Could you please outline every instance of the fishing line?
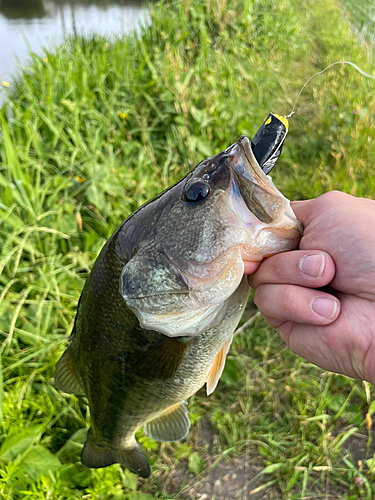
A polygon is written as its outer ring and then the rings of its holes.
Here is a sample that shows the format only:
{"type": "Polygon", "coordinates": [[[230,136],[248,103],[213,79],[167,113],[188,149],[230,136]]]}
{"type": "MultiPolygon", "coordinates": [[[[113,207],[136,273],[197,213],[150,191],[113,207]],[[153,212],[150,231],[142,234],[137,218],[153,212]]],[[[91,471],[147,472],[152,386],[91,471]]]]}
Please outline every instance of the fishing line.
{"type": "Polygon", "coordinates": [[[268,175],[276,163],[282,151],[284,141],[289,129],[289,120],[294,113],[297,103],[302,92],[310,81],[318,75],[320,75],[333,66],[340,64],[347,64],[352,66],[360,73],[364,76],[371,79],[375,79],[375,75],[371,75],[367,73],[351,61],[342,60],[331,63],[322,70],[315,73],[307,80],[299,91],[294,103],[292,110],[287,116],[282,116],[274,113],[270,113],[254,137],[251,142],[251,147],[255,158],[263,172],[268,175]]]}
{"type": "Polygon", "coordinates": [[[330,68],[335,65],[342,64],[347,64],[352,66],[353,67],[360,73],[364,76],[371,79],[375,79],[375,75],[371,75],[367,73],[364,71],[354,63],[350,61],[342,60],[344,61],[337,61],[332,63],[327,66],[322,70],[312,75],[304,84],[300,90],[295,100],[292,110],[286,118],[289,119],[295,112],[296,105],[302,92],[310,81],[315,77],[323,73],[330,68]]]}

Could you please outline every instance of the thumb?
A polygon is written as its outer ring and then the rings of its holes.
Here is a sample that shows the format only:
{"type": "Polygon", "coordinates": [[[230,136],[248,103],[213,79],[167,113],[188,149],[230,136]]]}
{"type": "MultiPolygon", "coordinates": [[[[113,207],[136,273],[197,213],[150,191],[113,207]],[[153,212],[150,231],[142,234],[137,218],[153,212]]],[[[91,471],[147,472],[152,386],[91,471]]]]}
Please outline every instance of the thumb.
{"type": "Polygon", "coordinates": [[[318,198],[302,201],[295,201],[291,202],[291,207],[294,212],[296,216],[302,223],[304,227],[308,226],[311,222],[313,218],[315,218],[318,214],[318,198]]]}
{"type": "Polygon", "coordinates": [[[330,191],[314,199],[302,201],[291,202],[291,206],[295,214],[305,227],[309,225],[314,218],[332,213],[333,209],[337,211],[338,207],[342,211],[351,207],[354,199],[354,197],[345,193],[338,191],[330,191]]]}

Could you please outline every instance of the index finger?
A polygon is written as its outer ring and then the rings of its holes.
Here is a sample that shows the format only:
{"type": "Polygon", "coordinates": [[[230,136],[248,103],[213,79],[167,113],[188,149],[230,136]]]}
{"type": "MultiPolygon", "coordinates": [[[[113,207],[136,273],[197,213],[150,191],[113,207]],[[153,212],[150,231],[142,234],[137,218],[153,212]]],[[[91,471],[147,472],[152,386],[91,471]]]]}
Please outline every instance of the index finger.
{"type": "Polygon", "coordinates": [[[256,272],[248,277],[248,281],[250,285],[254,290],[261,284],[290,284],[313,288],[318,288],[326,285],[330,283],[334,277],[335,273],[335,265],[331,256],[326,252],[314,250],[298,250],[294,251],[277,254],[264,260],[256,272]]]}

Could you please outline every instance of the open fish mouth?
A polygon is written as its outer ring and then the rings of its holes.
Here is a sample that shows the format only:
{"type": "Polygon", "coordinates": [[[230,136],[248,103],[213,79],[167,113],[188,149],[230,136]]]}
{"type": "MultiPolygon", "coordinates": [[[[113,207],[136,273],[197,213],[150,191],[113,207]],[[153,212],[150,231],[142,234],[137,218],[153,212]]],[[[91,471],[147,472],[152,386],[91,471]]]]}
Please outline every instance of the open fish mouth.
{"type": "Polygon", "coordinates": [[[249,234],[249,241],[242,244],[242,256],[244,261],[258,261],[265,257],[276,253],[275,248],[280,252],[295,249],[303,233],[303,225],[296,217],[290,206],[290,203],[274,185],[270,177],[266,175],[258,163],[252,151],[250,140],[243,135],[235,144],[226,150],[228,154],[231,173],[231,182],[223,198],[223,202],[230,211],[235,213],[241,226],[246,229],[249,234]]]}

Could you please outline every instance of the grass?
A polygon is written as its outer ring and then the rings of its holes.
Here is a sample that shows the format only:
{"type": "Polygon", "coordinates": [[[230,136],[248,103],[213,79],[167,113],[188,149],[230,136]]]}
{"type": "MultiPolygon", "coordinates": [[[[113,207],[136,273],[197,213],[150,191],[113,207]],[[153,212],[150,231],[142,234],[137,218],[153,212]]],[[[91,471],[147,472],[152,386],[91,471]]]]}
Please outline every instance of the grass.
{"type": "MultiPolygon", "coordinates": [[[[80,466],[79,457],[90,415],[84,400],[57,392],[53,382],[54,366],[66,344],[83,284],[101,246],[119,224],[140,205],[177,180],[203,158],[222,150],[243,134],[253,136],[269,112],[288,114],[303,83],[315,72],[336,60],[349,59],[374,74],[373,48],[357,39],[334,0],[265,0],[186,0],[157,4],[151,11],[152,24],[136,35],[110,41],[99,37],[67,39],[55,52],[31,56],[28,64],[14,79],[0,113],[2,134],[0,138],[0,314],[2,385],[0,404],[0,499],[43,499],[146,500],[150,498],[195,498],[204,494],[206,481],[212,498],[223,499],[231,479],[214,482],[215,471],[236,469],[239,497],[291,499],[314,498],[372,499],[375,495],[375,465],[371,426],[373,387],[341,376],[325,373],[289,352],[277,335],[259,318],[234,341],[219,387],[209,398],[201,391],[189,404],[193,428],[183,443],[159,444],[138,433],[152,464],[153,474],[149,481],[139,480],[116,465],[102,470],[90,470],[80,466]]],[[[307,199],[332,189],[375,198],[374,85],[349,67],[338,66],[311,81],[300,98],[282,156],[273,174],[274,182],[289,199],[307,199]]],[[[255,312],[250,308],[244,320],[255,312]]]]}
{"type": "Polygon", "coordinates": [[[369,42],[374,42],[375,32],[375,8],[373,2],[370,0],[364,0],[359,3],[355,2],[351,0],[342,0],[342,4],[346,7],[350,15],[356,29],[362,39],[369,42]]]}

